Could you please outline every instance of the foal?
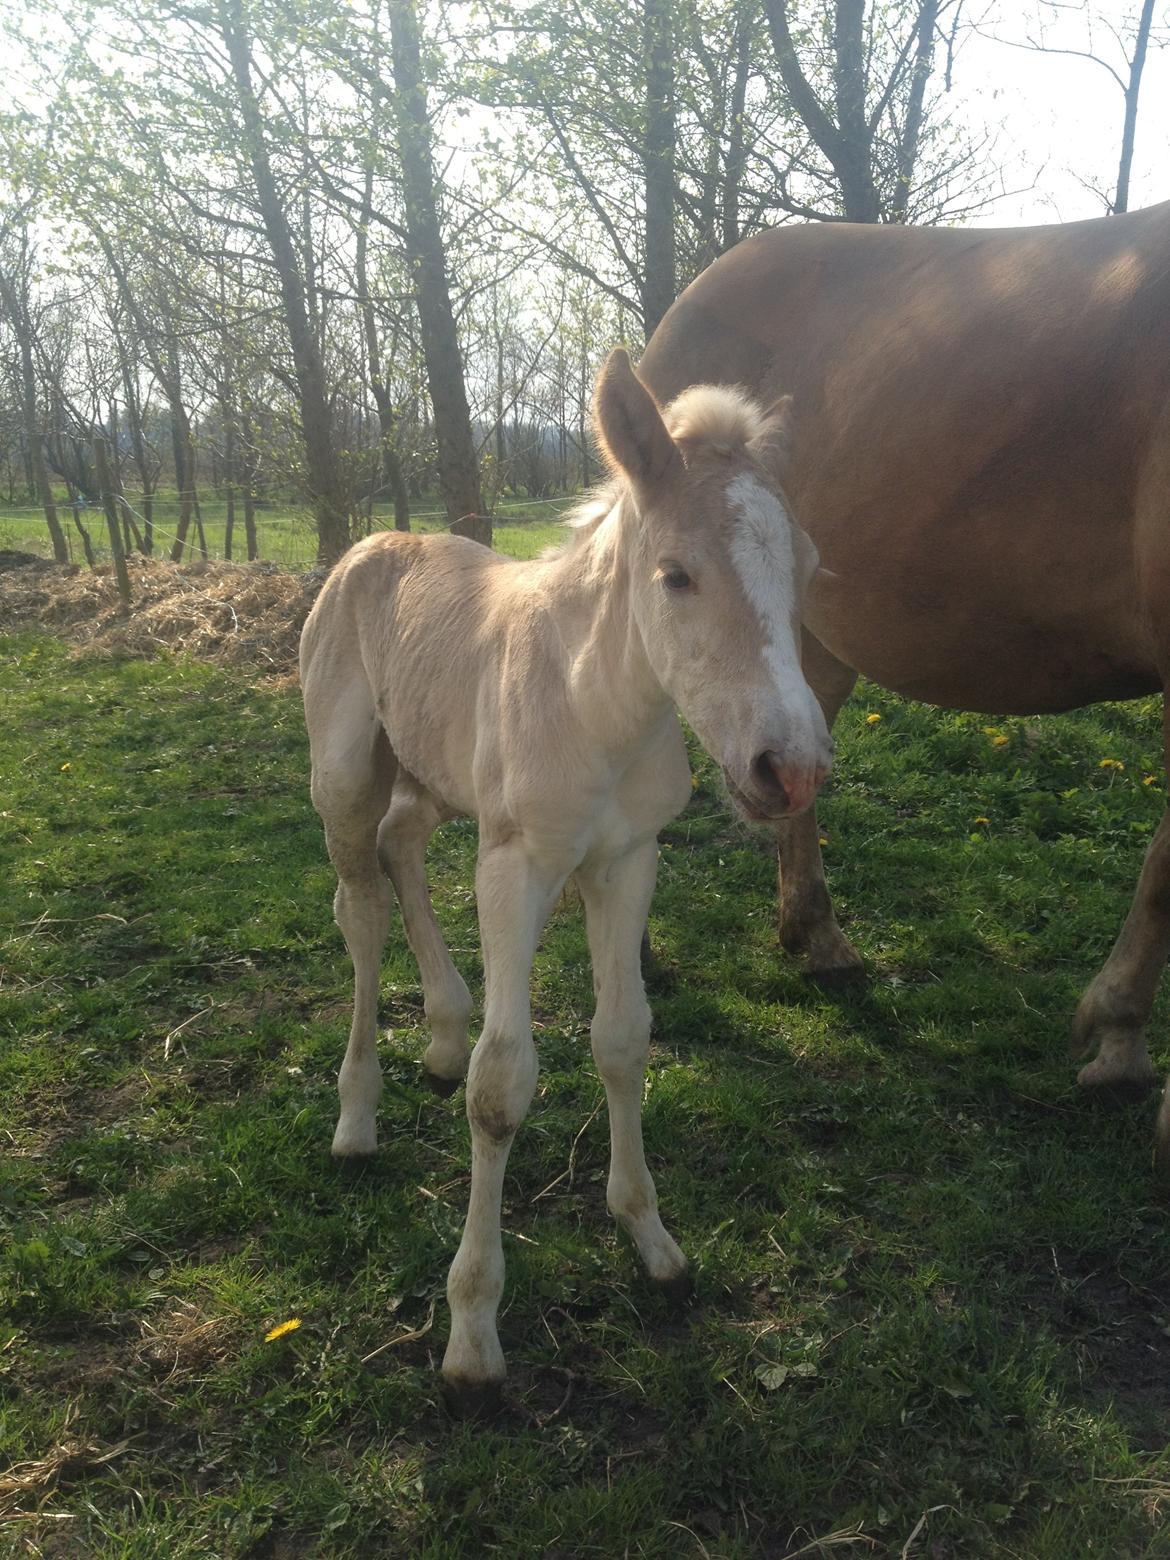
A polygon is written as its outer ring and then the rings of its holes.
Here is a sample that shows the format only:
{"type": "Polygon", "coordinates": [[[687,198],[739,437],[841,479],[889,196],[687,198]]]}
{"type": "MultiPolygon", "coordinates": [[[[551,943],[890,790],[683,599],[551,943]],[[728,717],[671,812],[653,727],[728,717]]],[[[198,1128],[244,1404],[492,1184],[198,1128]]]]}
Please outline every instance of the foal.
{"type": "Polygon", "coordinates": [[[816,552],[790,519],[772,471],[779,424],[738,392],[702,386],[685,392],[663,415],[618,348],[598,378],[594,417],[614,481],[559,553],[527,564],[505,560],[467,539],[379,534],[354,547],[331,574],[303,630],[300,670],[312,753],[312,796],[339,879],[334,911],[355,965],[355,1013],[339,1080],[341,1107],[332,1153],[363,1156],[376,1150],[376,1003],[392,881],[420,970],[431,1039],[423,1064],[438,1086],[452,1089],[465,1074],[473,1159],[468,1219],[446,1286],[453,1320],[442,1371],[453,1407],[467,1412],[494,1398],[506,1369],[495,1326],[504,1275],[499,1218],[505,1162],[537,1083],[529,988],[532,958],[546,918],[571,873],[584,899],[596,997],[591,1046],[607,1093],[612,1142],[607,1204],[633,1238],[651,1279],[669,1285],[684,1279],[687,1261],[663,1226],[641,1142],[641,1099],[650,1028],[638,957],[656,874],[658,830],[683,808],[692,791],[676,705],[718,762],[739,810],[755,820],[780,819],[808,806],[832,762],[827,726],[799,668],[799,611],[816,552]],[[423,856],[433,829],[456,814],[478,818],[477,900],[486,983],[482,1038],[469,1050],[471,999],[442,939],[428,895],[423,856]]]}

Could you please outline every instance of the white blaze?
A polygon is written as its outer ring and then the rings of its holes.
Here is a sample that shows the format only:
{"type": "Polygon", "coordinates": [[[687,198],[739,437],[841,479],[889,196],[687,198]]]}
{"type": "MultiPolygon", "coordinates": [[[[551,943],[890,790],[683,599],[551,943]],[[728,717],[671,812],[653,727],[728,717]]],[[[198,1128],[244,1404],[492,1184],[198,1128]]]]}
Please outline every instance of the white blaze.
{"type": "Polygon", "coordinates": [[[796,722],[796,729],[773,736],[788,735],[799,747],[802,736],[812,744],[813,732],[809,727],[813,698],[801,672],[796,634],[797,566],[791,531],[791,520],[778,498],[749,473],[743,473],[728,484],[728,499],[741,520],[730,541],[730,553],[747,598],[759,616],[763,633],[762,654],[773,680],[786,723],[796,722]]]}

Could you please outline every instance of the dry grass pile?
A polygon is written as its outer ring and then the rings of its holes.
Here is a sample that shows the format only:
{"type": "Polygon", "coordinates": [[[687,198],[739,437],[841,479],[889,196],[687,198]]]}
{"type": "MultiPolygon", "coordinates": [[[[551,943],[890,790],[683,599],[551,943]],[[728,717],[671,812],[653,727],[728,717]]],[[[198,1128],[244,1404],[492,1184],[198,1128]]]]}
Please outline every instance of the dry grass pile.
{"type": "Polygon", "coordinates": [[[161,650],[178,651],[221,663],[255,667],[271,676],[287,677],[295,672],[300,631],[325,574],[321,570],[296,575],[268,563],[235,564],[223,562],[180,564],[138,557],[129,560],[133,601],[128,611],[120,601],[112,567],[85,568],[51,563],[22,554],[0,555],[0,628],[45,628],[71,641],[84,653],[151,657],[161,650]]]}

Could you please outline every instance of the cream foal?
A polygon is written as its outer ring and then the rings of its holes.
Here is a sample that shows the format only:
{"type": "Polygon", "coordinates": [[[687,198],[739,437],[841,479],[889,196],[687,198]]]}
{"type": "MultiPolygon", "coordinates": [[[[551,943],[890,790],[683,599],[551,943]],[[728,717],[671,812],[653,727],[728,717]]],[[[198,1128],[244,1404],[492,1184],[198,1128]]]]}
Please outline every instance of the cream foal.
{"type": "Polygon", "coordinates": [[[685,1280],[687,1261],[662,1224],[641,1140],[641,1101],[651,1022],[638,957],[656,874],[658,831],[683,808],[692,791],[676,706],[718,762],[740,811],[755,819],[780,819],[810,804],[832,755],[824,718],[799,669],[799,609],[816,554],[789,516],[772,471],[780,414],[767,417],[739,392],[702,386],[685,392],[663,415],[619,349],[606,362],[598,382],[594,416],[615,482],[559,553],[531,563],[510,562],[465,539],[381,534],[354,547],[331,574],[303,630],[301,675],[312,756],[312,794],[339,879],[334,911],[355,965],[355,1013],[339,1080],[341,1108],[332,1151],[341,1157],[374,1153],[380,1077],[375,1045],[379,963],[390,915],[389,875],[420,970],[431,1039],[423,1064],[438,1086],[452,1089],[466,1073],[473,1167],[467,1224],[447,1282],[452,1327],[443,1367],[449,1402],[460,1412],[490,1403],[506,1373],[495,1320],[504,1280],[499,1213],[506,1159],[538,1080],[528,992],[532,960],[546,918],[571,873],[584,899],[596,997],[591,1046],[607,1095],[612,1135],[608,1206],[632,1237],[651,1279],[666,1285],[685,1280]],[[470,996],[447,951],[431,906],[425,876],[425,845],[438,823],[462,813],[480,822],[476,887],[486,983],[482,1037],[469,1049],[470,996]]]}

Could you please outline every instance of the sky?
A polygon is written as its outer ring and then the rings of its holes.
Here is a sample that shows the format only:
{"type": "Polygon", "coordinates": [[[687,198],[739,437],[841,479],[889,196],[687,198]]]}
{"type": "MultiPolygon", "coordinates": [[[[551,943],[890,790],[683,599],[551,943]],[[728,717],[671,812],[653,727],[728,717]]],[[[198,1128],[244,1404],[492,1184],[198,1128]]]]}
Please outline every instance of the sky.
{"type": "MultiPolygon", "coordinates": [[[[994,41],[989,34],[1018,44],[1035,35],[1036,5],[1028,0],[1005,0],[984,32],[968,35],[955,66],[954,93],[967,124],[988,127],[997,137],[991,160],[1002,164],[1005,193],[971,220],[978,225],[1009,225],[1068,221],[1103,215],[1103,201],[1091,184],[1110,193],[1115,185],[1124,111],[1121,88],[1098,63],[1055,53],[1040,53],[994,41]]],[[[1170,47],[1149,51],[1142,83],[1129,204],[1131,209],[1170,198],[1170,47]]],[[[1075,49],[1090,48],[1084,15],[1070,5],[1046,31],[1048,46],[1075,49]]],[[[1129,72],[1120,49],[1106,28],[1099,25],[1092,31],[1092,48],[1125,77],[1129,72]]],[[[1092,8],[1098,17],[1122,19],[1138,10],[1135,0],[1096,0],[1092,8]]],[[[1161,0],[1153,13],[1164,37],[1170,29],[1170,2],[1161,0]]]]}
{"type": "MultiPolygon", "coordinates": [[[[1104,214],[1103,192],[1111,192],[1115,184],[1124,109],[1121,88],[1102,66],[1085,59],[1017,46],[1039,36],[1037,16],[1045,16],[1044,39],[1049,48],[1092,50],[1110,62],[1124,78],[1129,66],[1107,23],[1120,27],[1140,9],[1140,0],[1063,0],[1045,5],[1042,0],[963,0],[963,16],[982,23],[965,29],[955,64],[950,102],[973,135],[991,134],[986,162],[998,169],[1000,194],[965,221],[987,227],[1070,221],[1104,214]]],[[[1130,209],[1170,198],[1170,44],[1149,51],[1143,80],[1130,194],[1130,209]]],[[[0,36],[0,68],[11,82],[25,75],[17,48],[0,36]]],[[[1170,39],[1170,0],[1156,0],[1155,37],[1170,39]]]]}

